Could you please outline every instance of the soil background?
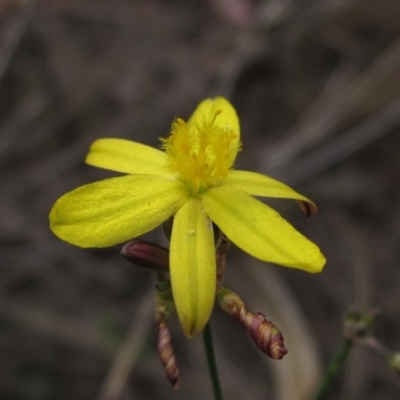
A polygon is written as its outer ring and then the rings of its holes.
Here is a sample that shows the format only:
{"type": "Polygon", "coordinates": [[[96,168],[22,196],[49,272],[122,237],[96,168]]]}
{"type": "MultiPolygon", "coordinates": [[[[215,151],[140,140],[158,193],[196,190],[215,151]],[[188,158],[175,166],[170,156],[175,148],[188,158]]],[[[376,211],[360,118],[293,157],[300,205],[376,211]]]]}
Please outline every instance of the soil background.
{"type": "MultiPolygon", "coordinates": [[[[329,261],[321,274],[314,275],[259,262],[233,246],[228,255],[225,284],[240,295],[252,311],[261,311],[281,329],[290,353],[281,361],[274,361],[261,354],[240,326],[217,308],[212,318],[217,358],[225,399],[311,400],[325,369],[343,342],[343,319],[348,311],[379,310],[373,333],[376,340],[357,344],[327,394],[326,400],[394,400],[400,398],[400,379],[390,368],[384,356],[400,350],[400,2],[396,0],[55,0],[0,0],[0,398],[7,400],[47,400],[212,399],[201,338],[186,339],[176,321],[171,321],[171,332],[182,377],[178,391],[171,389],[157,356],[154,317],[154,275],[126,262],[119,254],[120,245],[109,249],[80,249],[59,241],[48,229],[48,212],[58,197],[82,184],[117,175],[83,164],[90,144],[100,137],[120,137],[157,146],[176,116],[187,119],[198,103],[206,97],[221,95],[230,99],[240,115],[243,146],[235,167],[260,172],[282,180],[318,204],[318,215],[308,222],[293,201],[267,201],[297,228],[320,246],[329,261]]],[[[146,239],[166,245],[160,229],[146,235],[146,239]]]]}

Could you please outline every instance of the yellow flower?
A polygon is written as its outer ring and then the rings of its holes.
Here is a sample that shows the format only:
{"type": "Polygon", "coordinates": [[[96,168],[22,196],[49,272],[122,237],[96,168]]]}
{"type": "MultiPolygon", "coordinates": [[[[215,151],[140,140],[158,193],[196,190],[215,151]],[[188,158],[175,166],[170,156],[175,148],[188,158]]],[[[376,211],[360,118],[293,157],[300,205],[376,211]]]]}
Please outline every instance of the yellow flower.
{"type": "Polygon", "coordinates": [[[78,188],[58,199],[50,212],[50,225],[53,232],[61,239],[81,247],[106,247],[130,240],[151,230],[174,215],[170,247],[170,274],[173,295],[181,325],[187,336],[193,336],[202,331],[210,316],[215,299],[216,283],[216,264],[212,221],[222,230],[233,243],[251,255],[262,260],[312,272],[320,272],[326,262],[318,247],[298,232],[275,211],[252,196],[296,199],[309,216],[316,212],[316,207],[311,201],[280,182],[261,174],[231,169],[241,145],[239,121],[234,108],[225,98],[218,97],[203,101],[196,109],[187,123],[178,118],[173,122],[169,137],[162,139],[162,151],[142,144],[122,139],[108,138],[94,141],[85,162],[91,165],[123,173],[127,175],[95,182],[78,188]]]}

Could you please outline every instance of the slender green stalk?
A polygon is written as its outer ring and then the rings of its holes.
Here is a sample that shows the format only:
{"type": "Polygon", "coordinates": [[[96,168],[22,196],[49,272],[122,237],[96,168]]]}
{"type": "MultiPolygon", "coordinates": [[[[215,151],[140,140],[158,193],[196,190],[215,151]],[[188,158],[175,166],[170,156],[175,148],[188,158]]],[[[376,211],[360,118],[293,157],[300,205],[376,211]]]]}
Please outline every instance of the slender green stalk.
{"type": "Polygon", "coordinates": [[[346,360],[351,349],[354,343],[354,341],[347,339],[343,343],[341,348],[329,366],[318,390],[318,391],[313,400],[322,400],[327,391],[331,385],[339,370],[344,361],[346,360]]]}
{"type": "Polygon", "coordinates": [[[211,326],[209,321],[204,329],[202,334],[203,336],[203,340],[206,353],[210,377],[213,389],[214,396],[215,400],[223,400],[222,390],[219,379],[215,357],[214,349],[213,345],[212,336],[211,326]]]}

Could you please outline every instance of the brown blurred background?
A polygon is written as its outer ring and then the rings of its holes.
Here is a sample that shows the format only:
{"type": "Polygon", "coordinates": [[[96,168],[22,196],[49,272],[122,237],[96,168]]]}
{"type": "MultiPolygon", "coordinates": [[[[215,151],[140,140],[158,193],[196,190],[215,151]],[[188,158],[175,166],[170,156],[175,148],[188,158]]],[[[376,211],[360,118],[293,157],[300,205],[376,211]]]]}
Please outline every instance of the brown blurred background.
{"type": "MultiPolygon", "coordinates": [[[[181,384],[177,393],[169,386],[156,354],[156,330],[153,322],[154,276],[126,262],[119,254],[120,246],[102,250],[81,250],[60,241],[48,230],[48,213],[56,198],[77,186],[116,174],[84,165],[84,158],[91,142],[100,137],[123,137],[157,146],[157,138],[166,134],[175,115],[186,119],[204,97],[219,95],[229,97],[241,117],[243,148],[236,167],[263,172],[289,184],[318,203],[319,214],[308,222],[292,201],[270,201],[290,222],[321,246],[329,261],[323,273],[315,275],[264,264],[234,248],[230,250],[225,285],[240,294],[251,310],[261,311],[282,329],[290,353],[281,361],[273,361],[260,354],[241,328],[220,310],[216,310],[212,319],[218,363],[226,399],[311,400],[322,373],[342,342],[342,318],[350,306],[364,311],[376,306],[381,312],[374,334],[391,351],[400,350],[400,204],[400,1],[391,0],[0,0],[0,399],[29,400],[212,399],[201,338],[186,340],[175,320],[170,324],[181,373],[181,384]]],[[[364,346],[356,346],[326,398],[348,400],[400,399],[400,380],[380,356],[364,346]]],[[[166,244],[160,229],[147,235],[147,239],[166,244]]]]}

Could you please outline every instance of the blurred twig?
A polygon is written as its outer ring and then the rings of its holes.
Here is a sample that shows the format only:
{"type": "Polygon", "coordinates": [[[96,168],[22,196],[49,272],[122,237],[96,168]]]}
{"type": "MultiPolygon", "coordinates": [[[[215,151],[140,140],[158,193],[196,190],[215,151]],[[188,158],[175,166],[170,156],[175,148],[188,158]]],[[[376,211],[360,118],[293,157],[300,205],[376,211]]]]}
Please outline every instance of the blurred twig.
{"type": "Polygon", "coordinates": [[[137,306],[138,311],[134,318],[124,341],[115,357],[110,369],[97,397],[98,400],[116,400],[120,399],[136,361],[149,329],[154,321],[154,300],[155,296],[154,291],[149,289],[147,293],[137,306]]]}
{"type": "Polygon", "coordinates": [[[275,174],[289,184],[296,185],[311,178],[367,146],[381,137],[391,132],[395,128],[400,127],[400,98],[395,101],[381,111],[364,120],[360,123],[347,131],[331,140],[331,142],[314,150],[310,155],[306,156],[296,164],[296,168],[283,169],[275,174]]]}
{"type": "MultiPolygon", "coordinates": [[[[350,74],[350,68],[339,66],[331,75],[320,94],[297,124],[286,134],[287,138],[268,150],[268,155],[263,154],[263,169],[268,170],[284,168],[304,151],[320,143],[337,131],[340,124],[351,117],[357,116],[361,117],[377,113],[377,117],[380,121],[394,118],[391,114],[397,110],[390,111],[390,104],[397,99],[400,88],[398,77],[400,70],[400,36],[394,42],[383,51],[379,55],[369,67],[361,73],[355,75],[354,71],[350,74]],[[377,112],[386,106],[382,114],[377,112]]],[[[352,131],[348,137],[355,135],[352,131]]],[[[371,138],[371,133],[365,135],[371,138]]]]}
{"type": "Polygon", "coordinates": [[[13,22],[6,33],[5,38],[0,48],[0,82],[3,77],[6,70],[11,60],[13,55],[17,48],[20,41],[28,26],[36,6],[38,0],[31,0],[27,1],[19,15],[13,22]]]}
{"type": "Polygon", "coordinates": [[[351,252],[351,259],[350,261],[354,276],[354,307],[361,312],[367,312],[372,305],[371,303],[373,296],[372,269],[371,262],[371,255],[369,251],[370,247],[368,245],[365,232],[346,214],[343,211],[334,213],[332,222],[331,223],[336,225],[340,229],[343,240],[347,242],[351,252]]]}
{"type": "Polygon", "coordinates": [[[112,350],[106,348],[106,343],[101,336],[98,329],[87,321],[75,321],[61,317],[46,310],[40,310],[21,304],[15,303],[15,301],[0,299],[0,315],[2,318],[12,322],[20,328],[29,332],[35,332],[46,337],[86,349],[90,349],[102,352],[112,350]]]}
{"type": "MultiPolygon", "coordinates": [[[[6,121],[3,122],[0,126],[1,137],[0,140],[0,156],[4,155],[13,144],[17,143],[31,122],[41,114],[43,113],[48,106],[48,102],[42,93],[29,93],[22,99],[20,103],[6,121]]],[[[2,156],[0,160],[5,161],[2,156]]]]}

